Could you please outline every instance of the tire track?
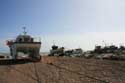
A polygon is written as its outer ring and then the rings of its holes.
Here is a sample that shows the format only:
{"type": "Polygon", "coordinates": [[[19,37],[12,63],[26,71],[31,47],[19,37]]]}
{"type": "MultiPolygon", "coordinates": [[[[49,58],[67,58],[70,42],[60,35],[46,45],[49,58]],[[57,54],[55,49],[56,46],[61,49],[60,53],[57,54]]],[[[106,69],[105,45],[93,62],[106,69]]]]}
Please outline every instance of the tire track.
{"type": "Polygon", "coordinates": [[[88,75],[79,73],[80,72],[73,71],[62,67],[52,64],[48,64],[55,67],[56,67],[56,68],[65,70],[69,72],[83,76],[84,76],[91,79],[102,82],[103,83],[111,83],[104,80],[101,80],[97,78],[92,77],[88,75]]]}

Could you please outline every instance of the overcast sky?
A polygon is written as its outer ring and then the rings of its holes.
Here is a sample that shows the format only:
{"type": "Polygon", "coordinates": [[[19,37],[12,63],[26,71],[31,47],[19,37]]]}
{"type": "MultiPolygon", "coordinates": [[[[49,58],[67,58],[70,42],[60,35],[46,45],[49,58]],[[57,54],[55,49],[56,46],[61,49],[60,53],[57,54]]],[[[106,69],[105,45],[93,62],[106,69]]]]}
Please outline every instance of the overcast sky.
{"type": "Polygon", "coordinates": [[[81,47],[84,50],[89,50],[93,49],[96,44],[103,45],[102,41],[104,41],[108,44],[112,44],[112,43],[117,45],[122,44],[124,44],[125,40],[125,32],[124,34],[125,28],[125,0],[0,0],[0,41],[0,52],[3,51],[8,51],[8,49],[6,45],[5,46],[5,41],[12,38],[12,39],[22,32],[22,27],[25,26],[27,27],[27,30],[30,35],[41,37],[43,43],[41,51],[49,51],[50,48],[53,43],[54,40],[56,44],[60,46],[64,46],[68,49],[81,47]]]}

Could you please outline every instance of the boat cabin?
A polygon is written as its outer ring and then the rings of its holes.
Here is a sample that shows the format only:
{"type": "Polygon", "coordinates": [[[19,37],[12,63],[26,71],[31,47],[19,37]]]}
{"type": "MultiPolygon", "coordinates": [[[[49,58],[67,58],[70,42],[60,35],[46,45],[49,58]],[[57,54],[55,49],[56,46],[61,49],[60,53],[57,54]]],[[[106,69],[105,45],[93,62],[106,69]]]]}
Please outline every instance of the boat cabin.
{"type": "Polygon", "coordinates": [[[32,36],[26,35],[20,35],[16,38],[16,42],[20,42],[18,43],[25,42],[34,42],[34,38],[30,37],[32,36]]]}

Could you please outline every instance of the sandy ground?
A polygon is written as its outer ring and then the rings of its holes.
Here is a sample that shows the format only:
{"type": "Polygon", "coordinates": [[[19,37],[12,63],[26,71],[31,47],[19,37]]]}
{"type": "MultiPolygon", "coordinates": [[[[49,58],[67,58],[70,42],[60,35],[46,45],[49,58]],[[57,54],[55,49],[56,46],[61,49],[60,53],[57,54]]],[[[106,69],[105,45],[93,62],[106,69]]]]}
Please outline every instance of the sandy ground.
{"type": "Polygon", "coordinates": [[[89,59],[79,58],[61,57],[50,57],[44,56],[40,62],[32,63],[34,62],[23,62],[12,64],[8,63],[0,62],[0,83],[125,83],[125,61],[117,61],[101,60],[89,59]]]}

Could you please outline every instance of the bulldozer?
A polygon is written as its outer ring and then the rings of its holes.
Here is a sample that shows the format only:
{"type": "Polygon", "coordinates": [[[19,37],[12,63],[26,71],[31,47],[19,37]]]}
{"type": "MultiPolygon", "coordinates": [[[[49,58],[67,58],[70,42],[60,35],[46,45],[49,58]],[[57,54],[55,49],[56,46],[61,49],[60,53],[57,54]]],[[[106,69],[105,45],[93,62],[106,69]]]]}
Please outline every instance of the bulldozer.
{"type": "Polygon", "coordinates": [[[37,41],[33,40],[35,39],[29,35],[27,35],[27,33],[25,29],[26,29],[24,26],[23,30],[24,28],[24,31],[22,35],[19,35],[15,38],[17,39],[11,40],[7,40],[7,44],[10,50],[10,54],[12,58],[12,60],[17,60],[18,59],[18,55],[20,52],[24,54],[25,55],[26,54],[29,56],[27,58],[34,61],[40,61],[41,59],[40,53],[38,52],[40,52],[41,44],[41,40],[37,41]]]}

